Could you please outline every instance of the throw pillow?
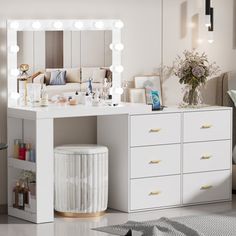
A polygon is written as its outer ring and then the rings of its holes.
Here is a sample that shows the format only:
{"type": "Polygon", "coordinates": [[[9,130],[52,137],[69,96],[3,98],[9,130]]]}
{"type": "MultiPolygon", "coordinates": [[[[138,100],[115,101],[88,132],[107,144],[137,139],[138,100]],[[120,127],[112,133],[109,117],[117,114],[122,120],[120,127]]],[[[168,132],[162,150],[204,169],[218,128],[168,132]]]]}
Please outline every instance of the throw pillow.
{"type": "Polygon", "coordinates": [[[106,71],[105,69],[101,69],[97,68],[99,69],[95,69],[93,70],[92,79],[93,77],[93,82],[98,83],[103,83],[104,79],[106,75],[106,71]]]}
{"type": "Polygon", "coordinates": [[[66,83],[66,73],[65,69],[64,71],[56,70],[58,71],[52,71],[51,74],[50,81],[50,85],[65,85],[66,83]]]}

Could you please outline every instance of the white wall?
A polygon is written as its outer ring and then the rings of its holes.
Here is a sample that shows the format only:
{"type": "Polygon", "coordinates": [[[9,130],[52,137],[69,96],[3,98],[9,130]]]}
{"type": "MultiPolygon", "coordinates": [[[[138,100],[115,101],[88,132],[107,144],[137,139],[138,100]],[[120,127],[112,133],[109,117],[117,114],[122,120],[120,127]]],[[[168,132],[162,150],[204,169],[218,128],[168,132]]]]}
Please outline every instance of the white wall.
{"type": "MultiPolygon", "coordinates": [[[[123,42],[125,46],[122,60],[125,70],[122,78],[131,80],[135,75],[142,74],[150,74],[158,68],[162,62],[162,56],[164,65],[171,65],[176,55],[181,53],[185,49],[190,49],[197,46],[199,50],[204,50],[208,53],[211,60],[215,60],[221,66],[222,72],[234,70],[234,65],[236,57],[235,49],[236,47],[236,0],[214,0],[215,12],[215,40],[214,44],[210,45],[206,42],[206,31],[203,25],[204,4],[204,0],[100,0],[72,0],[68,1],[62,0],[42,0],[38,1],[22,0],[9,0],[7,1],[1,0],[3,3],[0,9],[1,25],[3,29],[0,30],[0,65],[1,63],[0,86],[1,97],[0,104],[0,134],[4,134],[3,141],[6,141],[6,119],[2,119],[6,113],[6,78],[4,70],[6,62],[6,58],[4,50],[5,46],[5,19],[16,18],[106,18],[119,18],[123,20],[125,25],[122,35],[123,42]],[[197,38],[203,39],[202,45],[197,44],[197,38]],[[163,33],[162,30],[162,1],[163,1],[163,33]],[[193,19],[196,24],[194,28],[191,23],[193,19]]],[[[168,104],[176,104],[181,98],[181,91],[177,78],[171,78],[163,81],[163,87],[164,101],[168,104]]],[[[6,203],[6,187],[6,163],[4,155],[0,153],[0,204],[6,203]]],[[[215,84],[213,82],[208,85],[208,92],[204,94],[208,101],[214,103],[215,95],[215,84]]],[[[88,133],[90,139],[94,141],[94,133],[91,129],[88,133]]],[[[96,122],[92,118],[90,122],[96,122]]]]}

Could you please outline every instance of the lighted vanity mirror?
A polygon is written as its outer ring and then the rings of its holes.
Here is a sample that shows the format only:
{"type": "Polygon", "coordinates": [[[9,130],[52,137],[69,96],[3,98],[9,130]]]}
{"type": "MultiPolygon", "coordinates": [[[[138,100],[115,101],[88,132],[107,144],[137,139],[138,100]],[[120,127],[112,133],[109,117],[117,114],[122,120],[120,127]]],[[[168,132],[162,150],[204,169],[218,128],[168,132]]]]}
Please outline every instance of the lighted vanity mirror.
{"type": "Polygon", "coordinates": [[[72,93],[78,91],[85,91],[88,85],[88,81],[92,76],[94,89],[102,87],[106,77],[112,84],[112,93],[114,101],[119,102],[122,91],[121,86],[121,74],[123,70],[121,63],[121,52],[123,48],[121,41],[121,29],[123,26],[123,22],[119,20],[24,20],[10,20],[8,24],[8,81],[9,103],[17,97],[20,65],[25,64],[29,65],[29,68],[25,67],[32,83],[42,83],[42,77],[36,75],[40,73],[44,75],[43,83],[47,84],[47,74],[54,70],[66,70],[67,76],[67,80],[65,85],[55,86],[46,86],[50,97],[56,94],[72,93]]]}

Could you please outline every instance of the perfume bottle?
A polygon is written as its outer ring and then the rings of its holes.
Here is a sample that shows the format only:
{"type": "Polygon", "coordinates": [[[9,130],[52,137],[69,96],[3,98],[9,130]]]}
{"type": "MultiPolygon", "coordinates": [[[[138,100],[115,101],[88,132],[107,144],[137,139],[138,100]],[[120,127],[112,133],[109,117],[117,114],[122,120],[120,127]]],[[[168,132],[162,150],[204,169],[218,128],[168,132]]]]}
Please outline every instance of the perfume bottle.
{"type": "Polygon", "coordinates": [[[24,143],[21,143],[19,147],[19,159],[21,160],[25,160],[26,148],[24,143]]]}
{"type": "Polygon", "coordinates": [[[24,198],[25,192],[24,194],[24,189],[25,187],[23,182],[20,188],[19,187],[18,196],[18,209],[24,210],[24,205],[25,207],[24,202],[24,198]]]}
{"type": "Polygon", "coordinates": [[[19,158],[19,146],[21,142],[22,144],[22,140],[18,139],[15,139],[14,142],[14,144],[13,157],[17,159],[19,158]]]}
{"type": "Polygon", "coordinates": [[[26,161],[30,161],[31,159],[30,155],[31,145],[29,142],[28,144],[26,144],[25,158],[26,161]]]}
{"type": "Polygon", "coordinates": [[[20,188],[20,186],[19,182],[16,182],[16,184],[14,188],[13,189],[13,196],[12,194],[13,198],[13,206],[14,208],[18,208],[18,196],[20,188]]]}

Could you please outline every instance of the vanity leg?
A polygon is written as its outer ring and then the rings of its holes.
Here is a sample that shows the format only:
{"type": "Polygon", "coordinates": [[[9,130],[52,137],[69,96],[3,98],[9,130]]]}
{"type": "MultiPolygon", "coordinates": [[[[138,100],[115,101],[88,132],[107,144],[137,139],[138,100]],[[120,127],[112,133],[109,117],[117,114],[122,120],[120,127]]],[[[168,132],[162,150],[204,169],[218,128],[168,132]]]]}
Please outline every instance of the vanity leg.
{"type": "Polygon", "coordinates": [[[36,179],[37,213],[37,223],[41,223],[52,222],[54,221],[54,207],[53,203],[54,193],[54,185],[53,187],[54,179],[54,166],[53,168],[54,162],[54,157],[53,124],[53,119],[37,119],[36,122],[36,164],[37,162],[36,169],[36,179]]]}

